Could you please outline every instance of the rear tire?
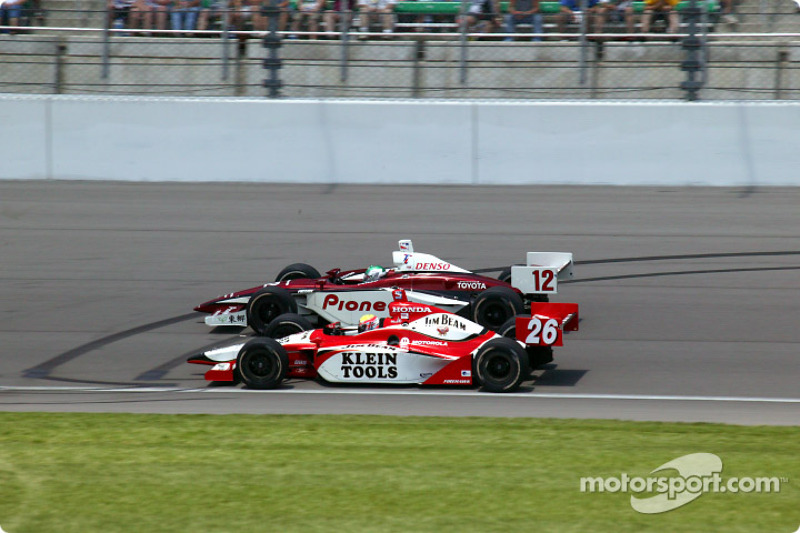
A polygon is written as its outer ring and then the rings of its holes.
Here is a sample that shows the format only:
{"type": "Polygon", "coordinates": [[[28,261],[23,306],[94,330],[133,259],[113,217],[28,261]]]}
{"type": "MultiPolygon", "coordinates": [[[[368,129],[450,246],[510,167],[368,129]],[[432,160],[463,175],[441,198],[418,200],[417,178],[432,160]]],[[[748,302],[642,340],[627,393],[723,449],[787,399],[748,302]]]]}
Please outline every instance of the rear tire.
{"type": "Polygon", "coordinates": [[[471,320],[491,330],[496,331],[500,328],[511,318],[524,312],[524,305],[519,295],[510,288],[499,286],[494,286],[482,292],[476,297],[471,306],[471,320]]]}
{"type": "Polygon", "coordinates": [[[265,287],[254,294],[247,303],[246,312],[248,325],[259,335],[265,336],[267,327],[274,319],[283,314],[288,313],[296,313],[298,309],[296,301],[287,290],[279,287],[265,287]]]}
{"type": "Polygon", "coordinates": [[[296,263],[287,266],[282,270],[279,273],[276,277],[275,281],[278,282],[286,281],[296,279],[316,279],[321,277],[320,273],[312,266],[304,263],[296,263]]]}
{"type": "Polygon", "coordinates": [[[501,393],[514,391],[529,374],[528,358],[525,352],[517,342],[507,338],[497,338],[487,342],[480,348],[475,356],[475,367],[478,375],[478,379],[484,391],[501,393]]]}
{"type": "Polygon", "coordinates": [[[511,282],[511,267],[506,267],[499,274],[497,279],[499,280],[510,284],[511,282]]]}
{"type": "Polygon", "coordinates": [[[264,336],[279,339],[294,334],[313,329],[312,324],[302,316],[294,313],[284,313],[272,320],[267,326],[264,331],[264,336]]]}
{"type": "Polygon", "coordinates": [[[258,389],[272,389],[277,387],[285,378],[288,371],[289,362],[287,352],[278,342],[270,338],[257,338],[251,340],[241,348],[237,357],[237,368],[244,384],[249,388],[258,389]]]}
{"type": "MultiPolygon", "coordinates": [[[[530,369],[533,370],[540,366],[547,364],[553,361],[553,351],[551,346],[526,346],[524,349],[527,354],[530,369]]],[[[504,337],[516,340],[516,317],[512,317],[496,332],[504,337]]]]}

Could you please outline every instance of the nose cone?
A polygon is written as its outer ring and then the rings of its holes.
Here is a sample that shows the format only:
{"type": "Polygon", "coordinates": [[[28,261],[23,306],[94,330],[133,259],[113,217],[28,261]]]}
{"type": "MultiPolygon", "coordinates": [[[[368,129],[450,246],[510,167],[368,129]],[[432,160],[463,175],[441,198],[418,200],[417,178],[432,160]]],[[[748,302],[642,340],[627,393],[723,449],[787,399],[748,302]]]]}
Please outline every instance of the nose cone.
{"type": "Polygon", "coordinates": [[[208,314],[214,313],[219,306],[217,299],[197,305],[194,309],[194,311],[205,313],[210,313],[208,314]]]}

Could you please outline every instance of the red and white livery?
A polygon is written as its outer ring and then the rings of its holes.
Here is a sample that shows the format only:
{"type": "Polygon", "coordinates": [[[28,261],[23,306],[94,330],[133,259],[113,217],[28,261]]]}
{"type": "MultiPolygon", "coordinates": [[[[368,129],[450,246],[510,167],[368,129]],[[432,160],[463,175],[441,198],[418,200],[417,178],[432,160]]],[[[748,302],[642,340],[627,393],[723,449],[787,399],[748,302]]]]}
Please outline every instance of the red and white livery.
{"type": "Polygon", "coordinates": [[[531,302],[544,301],[558,292],[558,282],[573,278],[573,254],[558,252],[528,252],[525,264],[506,268],[497,279],[474,273],[430,254],[415,252],[411,240],[400,240],[398,250],[392,253],[393,268],[376,267],[347,271],[332,269],[324,277],[312,266],[301,263],[290,264],[277,275],[276,281],[218,297],[195,307],[196,311],[207,313],[206,324],[210,326],[249,326],[260,335],[275,337],[280,336],[273,323],[278,316],[287,313],[300,314],[307,322],[306,330],[332,321],[348,325],[356,324],[361,315],[368,312],[387,319],[392,288],[398,287],[406,291],[410,302],[434,306],[453,313],[457,313],[492,330],[498,330],[510,317],[527,312],[531,302]]]}
{"type": "Polygon", "coordinates": [[[465,318],[430,305],[409,302],[405,290],[397,289],[391,292],[393,301],[388,304],[388,317],[381,320],[379,327],[361,332],[358,326],[344,327],[337,323],[318,329],[294,333],[278,340],[266,337],[256,337],[246,342],[207,351],[189,358],[188,362],[212,366],[204,375],[207,381],[242,383],[257,390],[277,388],[285,378],[319,379],[333,383],[363,383],[480,386],[491,392],[507,392],[515,390],[529,375],[531,369],[552,359],[552,346],[563,345],[563,332],[578,330],[578,304],[533,303],[531,315],[512,318],[504,328],[513,338],[505,337],[465,318]]]}

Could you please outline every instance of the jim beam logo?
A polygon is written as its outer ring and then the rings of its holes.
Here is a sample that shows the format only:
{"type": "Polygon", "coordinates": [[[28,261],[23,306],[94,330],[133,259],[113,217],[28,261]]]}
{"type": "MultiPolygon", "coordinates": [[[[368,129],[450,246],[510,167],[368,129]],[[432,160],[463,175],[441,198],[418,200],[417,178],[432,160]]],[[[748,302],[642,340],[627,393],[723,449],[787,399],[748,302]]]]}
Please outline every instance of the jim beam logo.
{"type": "Polygon", "coordinates": [[[341,355],[342,359],[341,368],[343,379],[359,379],[363,378],[374,379],[394,379],[398,377],[397,362],[397,354],[386,352],[369,353],[359,352],[343,352],[341,355]]]}
{"type": "Polygon", "coordinates": [[[443,334],[447,333],[449,327],[464,331],[468,330],[466,324],[452,315],[441,314],[439,315],[425,317],[424,325],[436,326],[440,333],[443,329],[443,334]]]}

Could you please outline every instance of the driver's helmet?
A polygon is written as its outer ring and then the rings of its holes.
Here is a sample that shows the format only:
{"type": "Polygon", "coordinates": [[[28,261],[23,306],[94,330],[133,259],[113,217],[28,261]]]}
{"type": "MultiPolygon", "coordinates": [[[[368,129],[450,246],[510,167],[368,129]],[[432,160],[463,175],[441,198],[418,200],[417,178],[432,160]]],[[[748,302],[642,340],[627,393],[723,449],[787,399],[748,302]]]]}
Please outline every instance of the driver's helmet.
{"type": "Polygon", "coordinates": [[[376,265],[371,265],[365,270],[364,277],[364,282],[371,282],[377,280],[384,275],[385,271],[383,267],[376,265]]]}
{"type": "Polygon", "coordinates": [[[360,318],[359,323],[358,329],[359,333],[372,330],[377,328],[379,323],[379,319],[375,315],[371,314],[365,314],[360,318]]]}

